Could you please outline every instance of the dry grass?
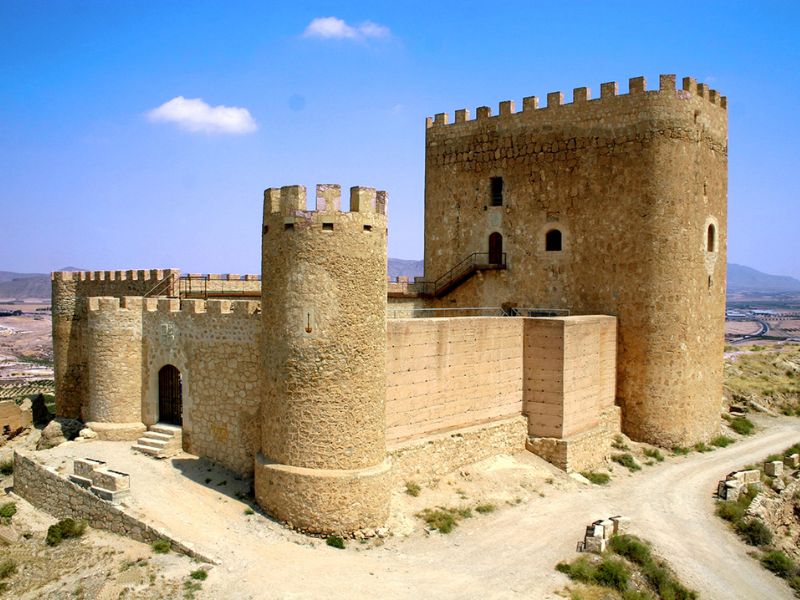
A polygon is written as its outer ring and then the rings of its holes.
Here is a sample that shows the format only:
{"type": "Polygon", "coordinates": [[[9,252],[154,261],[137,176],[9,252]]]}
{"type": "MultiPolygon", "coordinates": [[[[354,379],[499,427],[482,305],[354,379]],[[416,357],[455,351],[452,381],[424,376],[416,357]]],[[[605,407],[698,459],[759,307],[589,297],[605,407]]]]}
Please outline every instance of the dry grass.
{"type": "Polygon", "coordinates": [[[727,397],[731,400],[737,402],[752,400],[766,401],[781,408],[786,407],[792,408],[795,413],[800,406],[800,345],[781,344],[769,347],[751,346],[749,350],[726,360],[724,389],[727,397]]]}

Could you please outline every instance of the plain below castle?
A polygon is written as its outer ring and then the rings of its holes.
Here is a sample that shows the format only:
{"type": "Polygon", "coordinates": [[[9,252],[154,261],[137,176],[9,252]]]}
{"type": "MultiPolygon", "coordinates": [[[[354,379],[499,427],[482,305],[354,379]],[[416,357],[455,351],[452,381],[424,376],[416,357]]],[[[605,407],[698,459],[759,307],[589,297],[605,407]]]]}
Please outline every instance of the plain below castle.
{"type": "Polygon", "coordinates": [[[644,78],[630,79],[628,94],[619,94],[617,83],[602,84],[598,100],[579,87],[566,105],[561,93],[551,93],[542,109],[535,97],[524,98],[521,112],[505,101],[496,117],[484,106],[472,121],[464,109],[427,120],[425,202],[425,278],[386,282],[387,194],[371,188],[351,188],[349,213],[340,211],[340,186],[318,185],[315,210],[309,210],[303,186],[268,189],[264,195],[262,275],[184,276],[173,270],[53,273],[53,310],[57,412],[63,416],[83,418],[103,439],[135,440],[161,422],[179,426],[184,451],[211,459],[254,480],[257,500],[271,515],[311,531],[344,533],[380,525],[387,519],[391,486],[406,479],[434,477],[486,456],[528,448],[565,469],[585,469],[606,460],[614,434],[622,429],[635,439],[668,446],[706,441],[718,432],[722,379],[727,191],[727,102],[715,92],[687,77],[678,91],[674,75],[664,75],[657,91],[647,91],[644,78]]]}

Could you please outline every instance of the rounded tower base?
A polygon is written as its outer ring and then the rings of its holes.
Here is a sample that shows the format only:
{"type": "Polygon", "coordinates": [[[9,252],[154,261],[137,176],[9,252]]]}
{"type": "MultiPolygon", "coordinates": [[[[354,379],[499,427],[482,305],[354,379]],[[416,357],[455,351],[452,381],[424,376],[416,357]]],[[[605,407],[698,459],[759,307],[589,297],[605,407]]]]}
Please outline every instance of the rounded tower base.
{"type": "Polygon", "coordinates": [[[256,499],[259,505],[272,516],[281,521],[291,523],[293,527],[320,534],[348,534],[360,529],[382,527],[389,517],[390,492],[390,459],[372,467],[354,470],[332,470],[303,468],[269,462],[263,455],[259,454],[255,460],[254,486],[256,499]]]}
{"type": "Polygon", "coordinates": [[[112,441],[131,441],[136,440],[140,437],[147,431],[147,427],[141,422],[121,423],[86,422],[85,426],[95,432],[99,440],[112,441]]]}

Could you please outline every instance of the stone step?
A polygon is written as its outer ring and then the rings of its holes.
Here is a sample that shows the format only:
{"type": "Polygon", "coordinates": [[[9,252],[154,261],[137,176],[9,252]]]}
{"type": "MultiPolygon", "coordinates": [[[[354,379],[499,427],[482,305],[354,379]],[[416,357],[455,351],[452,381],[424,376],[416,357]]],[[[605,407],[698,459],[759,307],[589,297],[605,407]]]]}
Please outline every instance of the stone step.
{"type": "Polygon", "coordinates": [[[153,456],[159,456],[160,450],[156,448],[148,446],[144,446],[137,444],[132,447],[136,451],[153,456]]]}
{"type": "Polygon", "coordinates": [[[152,447],[157,449],[162,450],[166,448],[169,442],[162,440],[158,439],[154,439],[144,436],[138,440],[137,444],[144,446],[152,447]]]}
{"type": "Polygon", "coordinates": [[[167,424],[158,423],[149,427],[149,431],[170,435],[178,435],[181,431],[181,427],[167,424]]]}
{"type": "Polygon", "coordinates": [[[155,431],[148,431],[142,436],[155,440],[163,440],[164,442],[168,442],[174,439],[176,437],[172,434],[168,434],[162,433],[155,431]]]}

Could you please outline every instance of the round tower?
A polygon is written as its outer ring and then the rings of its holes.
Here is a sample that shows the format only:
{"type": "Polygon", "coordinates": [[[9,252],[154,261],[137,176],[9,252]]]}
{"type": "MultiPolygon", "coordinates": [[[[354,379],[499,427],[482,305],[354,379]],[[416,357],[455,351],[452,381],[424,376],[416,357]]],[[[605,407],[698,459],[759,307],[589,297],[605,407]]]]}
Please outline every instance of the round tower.
{"type": "Polygon", "coordinates": [[[255,461],[255,494],[260,506],[277,518],[314,533],[343,533],[383,525],[389,514],[389,465],[385,449],[385,392],[387,268],[386,194],[371,188],[352,187],[349,212],[340,212],[341,188],[337,185],[317,185],[317,211],[306,210],[306,190],[302,185],[265,190],[262,253],[262,339],[265,374],[261,450],[255,461]]]}
{"type": "Polygon", "coordinates": [[[87,321],[88,397],[84,418],[86,425],[96,432],[101,440],[135,440],[145,432],[146,428],[142,421],[142,298],[126,297],[122,299],[111,297],[94,297],[88,299],[87,321]]]}

